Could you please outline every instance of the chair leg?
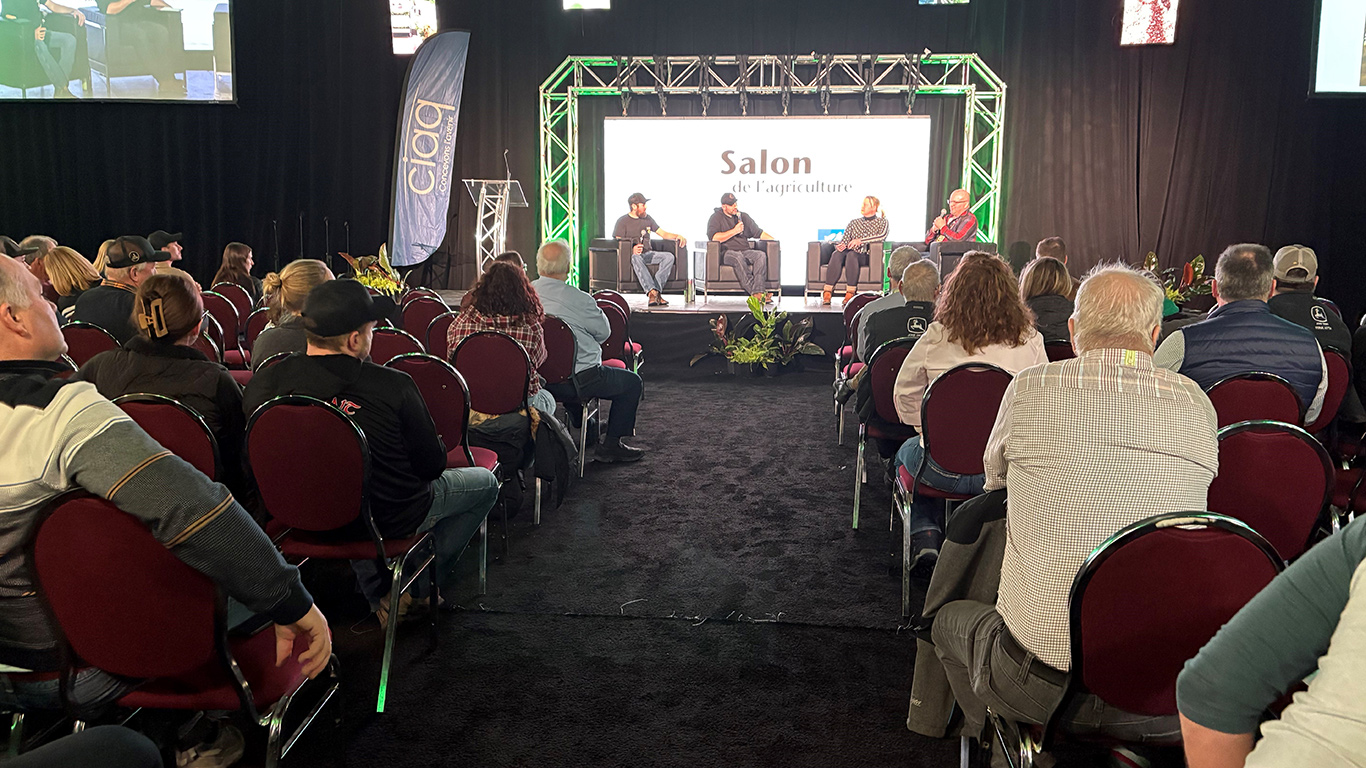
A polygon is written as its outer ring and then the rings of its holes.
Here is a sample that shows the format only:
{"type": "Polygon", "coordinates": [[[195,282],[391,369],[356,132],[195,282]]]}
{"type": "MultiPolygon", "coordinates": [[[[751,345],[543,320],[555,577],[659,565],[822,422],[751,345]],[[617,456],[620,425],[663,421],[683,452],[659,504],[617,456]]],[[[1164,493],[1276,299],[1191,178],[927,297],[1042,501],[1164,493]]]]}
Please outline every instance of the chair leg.
{"type": "Polygon", "coordinates": [[[77,734],[83,732],[86,728],[87,723],[83,720],[78,719],[73,722],[72,734],[77,734]]]}
{"type": "Polygon", "coordinates": [[[437,619],[440,602],[440,598],[438,582],[438,572],[435,548],[435,542],[433,538],[433,559],[428,567],[429,589],[429,611],[431,639],[434,644],[439,640],[439,627],[437,619]]]}
{"type": "Polygon", "coordinates": [[[22,747],[23,725],[25,716],[23,712],[13,712],[11,720],[11,729],[9,738],[8,753],[9,757],[13,758],[19,754],[22,747]]]}
{"type": "Polygon", "coordinates": [[[837,445],[842,446],[843,444],[843,434],[845,423],[845,409],[841,406],[838,410],[838,424],[837,445]]]}
{"type": "Polygon", "coordinates": [[[908,520],[903,516],[902,524],[902,616],[907,619],[910,615],[910,579],[912,552],[911,536],[909,532],[908,520]]]}
{"type": "Polygon", "coordinates": [[[581,478],[584,477],[586,456],[587,436],[587,431],[589,420],[589,404],[584,402],[581,406],[582,410],[579,440],[579,473],[581,478]]]}
{"type": "Polygon", "coordinates": [[[863,481],[865,454],[864,428],[860,424],[860,436],[857,448],[857,455],[855,471],[854,499],[852,528],[858,530],[861,490],[863,481]]]}
{"type": "Polygon", "coordinates": [[[509,553],[509,532],[508,527],[507,504],[505,503],[501,505],[501,514],[502,520],[501,533],[503,548],[503,556],[505,561],[509,553]]]}
{"type": "Polygon", "coordinates": [[[284,715],[292,698],[293,694],[287,694],[273,706],[267,716],[267,738],[265,768],[277,768],[281,755],[281,740],[284,715]]]}
{"type": "Polygon", "coordinates": [[[402,583],[403,567],[406,557],[396,557],[393,567],[389,617],[386,629],[386,637],[382,660],[381,675],[377,699],[376,712],[383,713],[385,709],[388,682],[391,669],[393,647],[396,639],[396,632],[399,621],[399,609],[402,592],[402,583]]]}
{"type": "Polygon", "coordinates": [[[479,529],[481,542],[480,549],[479,572],[479,590],[478,594],[481,596],[486,594],[487,569],[488,551],[488,523],[486,517],[479,529]]]}
{"type": "Polygon", "coordinates": [[[541,522],[542,486],[542,478],[536,477],[534,483],[534,501],[533,524],[539,526],[541,522]]]}

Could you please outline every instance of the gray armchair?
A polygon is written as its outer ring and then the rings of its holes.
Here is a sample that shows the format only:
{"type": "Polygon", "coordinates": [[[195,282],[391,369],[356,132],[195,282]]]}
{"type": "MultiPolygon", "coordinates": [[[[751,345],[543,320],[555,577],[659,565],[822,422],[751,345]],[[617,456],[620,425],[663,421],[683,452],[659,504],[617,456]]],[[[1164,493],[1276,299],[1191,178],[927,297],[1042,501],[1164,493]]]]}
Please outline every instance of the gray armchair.
{"type": "MultiPolygon", "coordinates": [[[[884,283],[885,243],[881,241],[869,242],[869,254],[868,263],[860,267],[857,291],[882,291],[884,283]]],[[[825,267],[822,263],[822,247],[827,246],[833,249],[833,244],[812,241],[808,245],[808,262],[806,286],[804,296],[809,297],[813,292],[819,294],[824,286],[824,275],[825,267]]]]}
{"type": "MultiPolygon", "coordinates": [[[[705,298],[712,292],[725,293],[745,293],[744,289],[739,282],[733,267],[721,261],[721,243],[715,240],[709,240],[703,260],[696,272],[697,278],[702,281],[702,288],[705,298]]],[[[750,244],[751,248],[767,252],[767,274],[766,289],[781,294],[781,250],[779,241],[751,239],[750,244]]]]}
{"type": "MultiPolygon", "coordinates": [[[[608,289],[624,293],[645,293],[634,273],[631,260],[634,241],[629,239],[598,238],[591,241],[589,251],[589,291],[608,289]]],[[[663,286],[665,293],[681,293],[685,290],[687,279],[685,256],[677,241],[653,239],[650,250],[672,253],[676,258],[673,273],[670,278],[663,286]]],[[[652,274],[657,274],[657,267],[650,266],[652,274]]]]}
{"type": "MultiPolygon", "coordinates": [[[[126,40],[122,29],[125,19],[122,14],[107,15],[94,6],[82,9],[87,18],[90,66],[93,73],[101,75],[105,80],[107,93],[113,96],[111,79],[119,77],[152,75],[149,57],[153,55],[165,57],[173,70],[184,75],[185,61],[181,12],[177,9],[163,9],[150,17],[166,26],[169,43],[167,50],[154,52],[143,51],[126,40]]],[[[148,14],[138,14],[137,20],[147,20],[148,14]]]]}

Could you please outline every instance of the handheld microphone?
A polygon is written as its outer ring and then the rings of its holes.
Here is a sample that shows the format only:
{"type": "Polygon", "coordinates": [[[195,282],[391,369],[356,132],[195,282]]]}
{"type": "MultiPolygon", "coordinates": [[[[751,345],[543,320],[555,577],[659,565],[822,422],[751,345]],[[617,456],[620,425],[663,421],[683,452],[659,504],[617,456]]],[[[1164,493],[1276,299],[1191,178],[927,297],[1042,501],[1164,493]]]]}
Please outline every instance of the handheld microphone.
{"type": "Polygon", "coordinates": [[[946,217],[948,213],[948,209],[946,208],[941,208],[941,217],[946,217]]]}

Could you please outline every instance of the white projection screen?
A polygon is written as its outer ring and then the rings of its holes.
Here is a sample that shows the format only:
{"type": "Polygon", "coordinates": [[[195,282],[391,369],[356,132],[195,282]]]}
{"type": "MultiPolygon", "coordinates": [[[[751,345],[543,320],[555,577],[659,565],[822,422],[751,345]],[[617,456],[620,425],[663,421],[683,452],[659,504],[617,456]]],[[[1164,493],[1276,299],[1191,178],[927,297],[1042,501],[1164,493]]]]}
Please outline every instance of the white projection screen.
{"type": "Polygon", "coordinates": [[[627,197],[638,191],[650,199],[648,211],[662,229],[687,237],[693,252],[707,239],[706,223],[726,191],[736,194],[740,210],[749,213],[762,228],[782,243],[782,284],[804,285],[807,243],[842,228],[858,215],[864,196],[879,197],[890,224],[889,241],[922,240],[926,227],[931,122],[928,116],[863,117],[611,118],[604,119],[604,236],[610,237],[615,220],[628,212],[627,197]]]}
{"type": "Polygon", "coordinates": [[[1320,0],[1316,32],[1315,77],[1313,92],[1320,95],[1366,95],[1366,0],[1320,0]]]}

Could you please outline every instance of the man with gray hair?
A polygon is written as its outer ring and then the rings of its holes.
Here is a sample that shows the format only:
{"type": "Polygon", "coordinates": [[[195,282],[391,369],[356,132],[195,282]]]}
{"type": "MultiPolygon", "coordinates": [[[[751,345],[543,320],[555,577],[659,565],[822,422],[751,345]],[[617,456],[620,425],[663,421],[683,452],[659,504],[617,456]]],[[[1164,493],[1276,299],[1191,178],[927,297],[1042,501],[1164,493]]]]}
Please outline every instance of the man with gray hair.
{"type": "Polygon", "coordinates": [[[575,337],[576,351],[573,381],[547,385],[546,389],[560,401],[564,402],[571,419],[578,423],[581,414],[577,400],[597,397],[611,402],[605,443],[595,447],[595,460],[606,463],[638,461],[642,456],[643,450],[622,443],[621,438],[633,434],[638,406],[643,387],[639,375],[632,371],[602,365],[601,345],[610,335],[608,320],[591,295],[567,283],[571,267],[571,254],[568,244],[562,240],[552,240],[541,245],[536,257],[539,276],[532,284],[547,315],[558,317],[570,327],[575,337]]]}
{"type": "MultiPolygon", "coordinates": [[[[933,619],[932,636],[937,654],[966,721],[963,733],[980,734],[987,706],[1010,722],[1040,724],[1059,703],[1070,664],[1069,595],[1074,576],[1093,549],[1124,527],[1155,514],[1205,508],[1207,489],[1218,468],[1215,410],[1204,392],[1189,378],[1155,366],[1151,355],[1160,327],[1163,290],[1143,274],[1122,264],[1094,268],[1080,287],[1069,326],[1078,357],[1021,370],[1005,392],[984,457],[986,492],[1005,488],[1005,543],[996,604],[960,599],[941,606],[933,619]],[[1116,503],[1115,488],[1124,488],[1122,503],[1116,503]]],[[[1135,741],[1179,733],[1177,719],[1123,713],[1092,696],[1080,696],[1061,714],[1064,730],[1099,733],[1135,741]]]]}
{"type": "Polygon", "coordinates": [[[1231,376],[1251,372],[1268,372],[1284,378],[1295,390],[1306,409],[1305,424],[1313,423],[1322,409],[1328,379],[1326,362],[1314,333],[1272,313],[1268,305],[1274,284],[1273,254],[1264,246],[1256,244],[1235,244],[1223,250],[1216,264],[1213,294],[1218,303],[1205,320],[1181,328],[1168,336],[1154,354],[1154,364],[1184,374],[1206,389],[1231,376]]]}
{"type": "Polygon", "coordinates": [[[890,288],[887,294],[865,305],[861,311],[860,329],[856,345],[858,358],[866,362],[871,354],[876,350],[876,346],[869,346],[867,332],[868,322],[872,316],[884,310],[904,306],[905,300],[900,291],[903,273],[910,264],[921,259],[921,254],[914,247],[902,246],[895,249],[888,260],[886,270],[890,288]]]}

